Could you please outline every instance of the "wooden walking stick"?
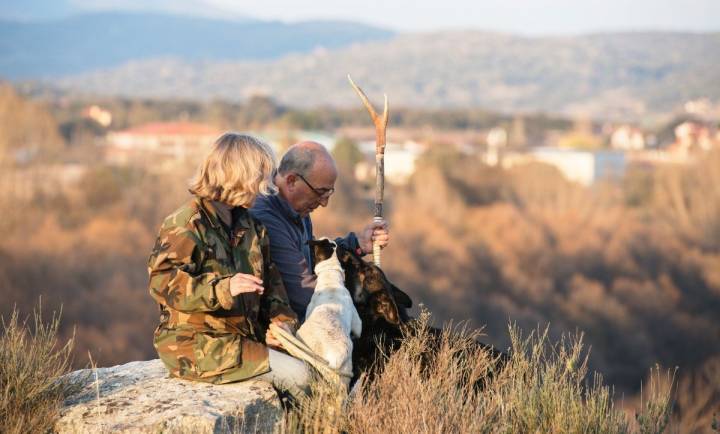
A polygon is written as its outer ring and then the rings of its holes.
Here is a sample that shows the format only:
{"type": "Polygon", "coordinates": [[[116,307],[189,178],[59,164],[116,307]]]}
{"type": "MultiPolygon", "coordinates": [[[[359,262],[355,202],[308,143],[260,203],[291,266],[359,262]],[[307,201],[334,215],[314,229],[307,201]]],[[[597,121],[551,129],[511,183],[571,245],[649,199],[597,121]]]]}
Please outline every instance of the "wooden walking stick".
{"type": "MultiPolygon", "coordinates": [[[[376,179],[375,202],[375,211],[374,222],[382,221],[384,188],[384,154],[386,143],[386,131],[389,113],[388,99],[386,93],[384,96],[384,110],[381,117],[377,114],[364,92],[353,81],[349,74],[348,79],[351,85],[357,93],[368,111],[375,126],[376,130],[376,179]]],[[[377,241],[373,241],[373,262],[379,267],[381,264],[381,249],[377,241]]]]}

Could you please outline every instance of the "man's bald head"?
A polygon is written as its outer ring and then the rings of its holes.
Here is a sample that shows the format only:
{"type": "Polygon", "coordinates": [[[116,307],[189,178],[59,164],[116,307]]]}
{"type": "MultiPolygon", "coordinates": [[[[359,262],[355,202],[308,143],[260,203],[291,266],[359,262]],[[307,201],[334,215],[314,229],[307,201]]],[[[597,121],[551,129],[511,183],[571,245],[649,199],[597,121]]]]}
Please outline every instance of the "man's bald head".
{"type": "Polygon", "coordinates": [[[308,177],[316,164],[322,168],[331,168],[336,171],[334,160],[325,147],[317,142],[309,141],[304,141],[292,145],[287,151],[282,158],[277,172],[283,175],[290,173],[296,173],[308,177]]]}
{"type": "Polygon", "coordinates": [[[275,180],[280,196],[287,200],[291,207],[302,216],[306,216],[320,206],[327,206],[330,196],[334,190],[334,185],[337,178],[337,170],[334,160],[325,147],[316,142],[304,141],[291,146],[282,158],[275,180]]]}

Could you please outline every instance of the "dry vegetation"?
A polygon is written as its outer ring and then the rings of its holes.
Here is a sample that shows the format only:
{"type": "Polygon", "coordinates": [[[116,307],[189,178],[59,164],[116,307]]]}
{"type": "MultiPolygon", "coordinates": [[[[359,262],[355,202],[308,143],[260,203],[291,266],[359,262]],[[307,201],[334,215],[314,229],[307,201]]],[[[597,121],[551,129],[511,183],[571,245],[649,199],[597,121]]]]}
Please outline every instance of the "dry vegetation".
{"type": "Polygon", "coordinates": [[[55,316],[48,322],[44,322],[39,308],[31,324],[19,319],[17,311],[13,311],[9,318],[3,316],[2,333],[0,337],[0,432],[10,434],[36,432],[46,432],[51,429],[57,417],[64,398],[72,393],[77,387],[62,376],[70,371],[70,359],[73,343],[71,339],[63,345],[58,343],[57,334],[60,315],[55,316]]]}
{"type": "Polygon", "coordinates": [[[471,382],[494,365],[485,352],[473,350],[472,342],[478,335],[461,328],[448,328],[444,330],[438,357],[426,367],[420,363],[421,355],[432,347],[427,329],[427,314],[416,324],[417,332],[410,335],[401,349],[390,357],[382,374],[372,384],[362,377],[356,392],[343,408],[337,401],[333,388],[318,381],[312,397],[302,401],[288,419],[287,432],[332,433],[336,432],[363,433],[409,432],[416,433],[489,433],[501,432],[624,433],[628,432],[655,433],[663,432],[667,426],[671,409],[672,375],[656,370],[645,396],[645,401],[633,421],[613,405],[612,391],[596,373],[590,380],[581,335],[570,336],[552,344],[546,331],[538,330],[524,337],[516,327],[511,328],[512,357],[504,369],[495,373],[484,390],[475,390],[471,382]],[[456,357],[461,353],[468,357],[456,357]]]}

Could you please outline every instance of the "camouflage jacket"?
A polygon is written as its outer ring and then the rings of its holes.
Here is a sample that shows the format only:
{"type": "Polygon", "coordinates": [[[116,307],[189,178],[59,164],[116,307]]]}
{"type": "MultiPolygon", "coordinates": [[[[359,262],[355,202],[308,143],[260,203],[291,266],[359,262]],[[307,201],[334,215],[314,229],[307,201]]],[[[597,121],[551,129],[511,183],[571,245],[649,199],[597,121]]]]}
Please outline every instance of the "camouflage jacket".
{"type": "Polygon", "coordinates": [[[148,292],[159,303],[161,311],[160,322],[154,334],[154,345],[160,357],[173,376],[216,383],[225,383],[246,379],[269,371],[268,350],[263,343],[269,322],[274,319],[287,322],[296,322],[296,316],[289,306],[287,295],[280,276],[269,256],[269,243],[266,228],[245,212],[235,221],[229,235],[211,201],[195,197],[164,220],[148,263],[150,279],[148,292]],[[265,289],[262,297],[256,293],[243,294],[233,297],[230,292],[230,277],[237,273],[253,274],[263,280],[265,289]]]}

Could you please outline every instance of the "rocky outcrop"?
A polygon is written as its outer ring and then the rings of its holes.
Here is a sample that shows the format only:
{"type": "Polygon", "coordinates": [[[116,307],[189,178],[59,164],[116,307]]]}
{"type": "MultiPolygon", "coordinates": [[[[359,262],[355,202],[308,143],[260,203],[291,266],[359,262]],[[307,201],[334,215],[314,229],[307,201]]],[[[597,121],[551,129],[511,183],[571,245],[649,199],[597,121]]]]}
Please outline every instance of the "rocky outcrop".
{"type": "Polygon", "coordinates": [[[170,378],[160,359],[128,363],[114,367],[77,371],[69,375],[83,387],[80,391],[67,399],[55,428],[58,433],[102,433],[106,432],[147,433],[204,433],[271,432],[280,430],[283,419],[283,411],[279,400],[272,386],[266,382],[252,380],[224,385],[215,385],[170,378]]]}

